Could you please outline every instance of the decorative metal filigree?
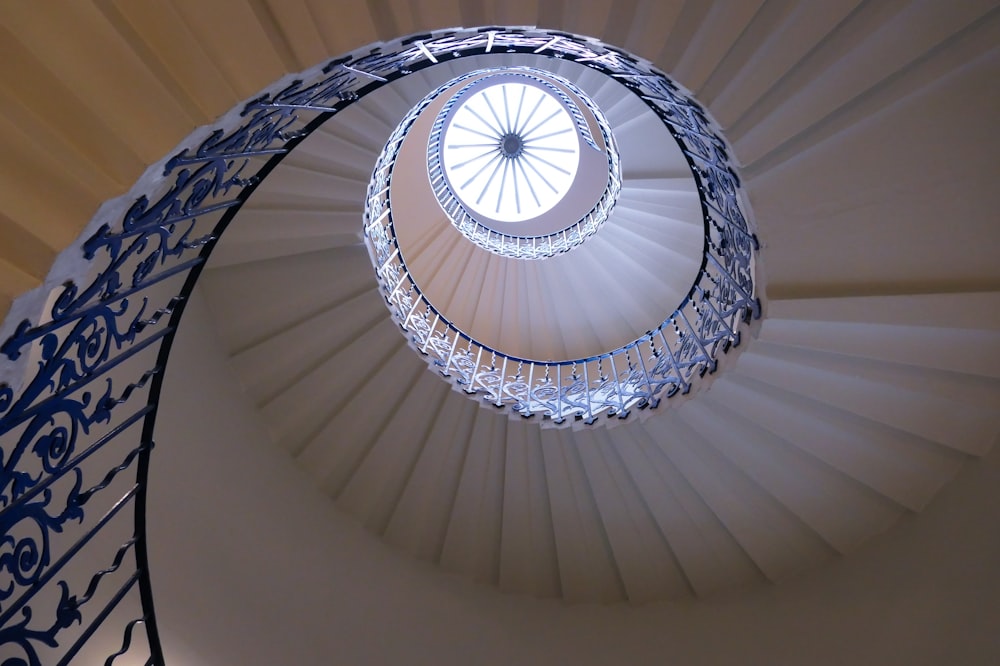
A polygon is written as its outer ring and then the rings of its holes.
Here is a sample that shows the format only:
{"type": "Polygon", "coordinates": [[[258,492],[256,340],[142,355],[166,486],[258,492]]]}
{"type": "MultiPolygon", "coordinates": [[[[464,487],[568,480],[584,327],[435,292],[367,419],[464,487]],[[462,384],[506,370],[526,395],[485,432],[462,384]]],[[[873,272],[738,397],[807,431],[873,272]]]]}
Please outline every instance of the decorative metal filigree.
{"type": "MultiPolygon", "coordinates": [[[[0,645],[4,666],[68,663],[123,600],[137,597],[143,613],[122,627],[121,650],[107,659],[143,651],[140,662],[162,664],[146,555],[144,516],[146,477],[163,368],[187,298],[221,233],[262,178],[300,141],[333,114],[389,82],[447,60],[495,52],[533,53],[577,60],[623,82],[650,104],[680,140],[698,178],[711,232],[705,270],[682,309],[657,330],[621,351],[569,365],[541,365],[496,354],[449,327],[392,260],[392,230],[376,223],[386,210],[377,196],[371,201],[368,230],[387,296],[418,347],[469,390],[525,414],[544,413],[559,421],[575,415],[592,420],[606,403],[622,416],[633,405],[655,404],[662,396],[690,388],[692,376],[714,367],[716,349],[739,342],[738,320],[759,314],[753,283],[754,239],[748,227],[726,148],[702,110],[648,65],[590,40],[538,30],[491,29],[445,31],[383,44],[337,59],[251,100],[195,139],[133,188],[127,212],[119,219],[109,219],[74,249],[89,261],[70,282],[60,286],[36,321],[22,321],[0,348],[6,363],[20,362],[29,374],[20,387],[0,385],[0,645]],[[65,579],[66,565],[87,544],[106,550],[108,567],[76,580],[65,579]],[[107,524],[124,520],[134,523],[133,535],[123,544],[104,537],[107,524]],[[108,598],[94,596],[112,585],[108,598]]],[[[370,192],[384,192],[388,175],[377,172],[370,192]]]]}
{"type": "MultiPolygon", "coordinates": [[[[740,325],[761,314],[753,279],[757,242],[748,225],[735,168],[718,128],[709,120],[704,110],[663,74],[616,51],[595,52],[601,47],[553,37],[531,51],[553,51],[586,63],[619,80],[651,107],[680,145],[696,181],[703,206],[706,238],[704,264],[685,300],[655,329],[622,347],[594,357],[552,362],[514,357],[469,338],[428,301],[409,272],[396,238],[389,194],[396,157],[410,127],[433,99],[463,79],[455,79],[426,97],[396,128],[379,158],[368,193],[365,232],[373,263],[393,319],[409,334],[410,342],[440,373],[467,392],[526,417],[538,414],[562,425],[571,417],[593,424],[602,413],[625,418],[633,408],[656,407],[664,397],[688,393],[700,377],[717,369],[718,357],[740,342],[740,325]]],[[[508,257],[542,258],[570,248],[600,227],[588,217],[567,233],[540,239],[499,234],[470,215],[444,180],[439,156],[445,107],[432,129],[428,157],[432,188],[456,227],[474,243],[508,257]]],[[[509,51],[525,47],[525,35],[495,35],[509,51]]],[[[482,70],[465,76],[483,75],[482,70]]]]}

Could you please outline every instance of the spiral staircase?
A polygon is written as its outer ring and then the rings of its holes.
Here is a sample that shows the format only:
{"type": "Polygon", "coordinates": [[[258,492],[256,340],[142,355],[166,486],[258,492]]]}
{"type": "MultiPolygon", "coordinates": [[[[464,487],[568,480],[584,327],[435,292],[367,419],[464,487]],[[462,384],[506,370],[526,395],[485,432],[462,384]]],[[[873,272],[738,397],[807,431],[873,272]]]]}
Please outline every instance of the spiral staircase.
{"type": "MultiPolygon", "coordinates": [[[[498,588],[531,614],[535,597],[602,603],[727,599],[768,582],[824,578],[839,558],[926,508],[950,480],[961,487],[963,461],[989,455],[1000,429],[1000,241],[988,192],[996,176],[1000,14],[995,2],[695,2],[569,3],[345,3],[177,0],[155,5],[105,2],[0,9],[4,49],[4,206],[0,220],[0,285],[9,299],[38,284],[99,202],[121,193],[146,165],[171,152],[180,137],[281,77],[369,43],[453,25],[534,25],[594,36],[654,62],[705,104],[729,139],[756,220],[763,315],[696,390],[620,419],[559,427],[498,409],[436,377],[389,316],[361,233],[364,201],[373,165],[398,122],[429,90],[475,67],[532,64],[545,60],[508,53],[449,61],[388,84],[334,115],[283,159],[246,201],[214,251],[195,293],[203,321],[273,445],[300,466],[301,478],[396,551],[444,570],[498,588]]],[[[428,226],[409,262],[428,279],[438,305],[487,339],[539,357],[613,348],[663,320],[687,289],[698,262],[697,197],[659,119],[617,83],[574,62],[549,60],[552,71],[574,81],[607,113],[622,154],[622,196],[606,228],[578,249],[546,261],[504,260],[457,242],[434,205],[418,220],[428,226]]],[[[998,627],[994,604],[979,601],[970,612],[985,612],[978,645],[999,648],[985,636],[998,627]]],[[[657,612],[656,606],[610,607],[610,613],[657,612]]],[[[610,623],[626,636],[628,622],[617,615],[610,623]]],[[[640,636],[656,630],[638,618],[640,636]]],[[[984,589],[998,589],[994,571],[984,589]]]]}

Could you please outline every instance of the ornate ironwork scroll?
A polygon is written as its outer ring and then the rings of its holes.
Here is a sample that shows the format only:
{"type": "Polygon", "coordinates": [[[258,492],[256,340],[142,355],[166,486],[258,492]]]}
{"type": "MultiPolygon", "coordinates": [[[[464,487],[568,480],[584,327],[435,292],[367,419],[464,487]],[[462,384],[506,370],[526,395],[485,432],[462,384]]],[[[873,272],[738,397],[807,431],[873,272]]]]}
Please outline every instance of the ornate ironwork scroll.
{"type": "MultiPolygon", "coordinates": [[[[739,341],[738,320],[759,314],[753,283],[753,240],[738,195],[738,183],[724,144],[702,110],[652,67],[590,40],[538,30],[487,29],[446,31],[377,45],[332,61],[251,100],[212,127],[198,132],[130,192],[128,210],[70,249],[89,261],[71,281],[57,287],[44,312],[20,323],[0,347],[2,362],[28,369],[19,386],[0,385],[0,666],[37,666],[69,663],[103,632],[118,633],[107,665],[122,655],[150,664],[162,663],[145,542],[146,481],[163,370],[188,297],[217,240],[252,191],[296,144],[335,113],[390,81],[450,59],[495,52],[535,53],[576,60],[621,80],[655,109],[684,147],[701,186],[711,248],[700,278],[683,306],[658,329],[620,351],[570,364],[541,365],[506,357],[474,343],[453,329],[426,303],[398,265],[389,262],[379,268],[388,299],[417,346],[469,390],[525,414],[542,413],[560,421],[574,415],[592,420],[604,408],[623,416],[631,406],[654,405],[662,397],[689,389],[695,376],[715,367],[715,352],[739,341]],[[139,608],[124,625],[108,626],[112,611],[139,608]]],[[[392,240],[389,227],[368,224],[379,256],[392,240]]],[[[377,197],[372,203],[370,222],[382,215],[377,197]]]]}
{"type": "MultiPolygon", "coordinates": [[[[368,192],[365,232],[372,260],[393,319],[409,334],[410,344],[455,385],[499,407],[507,406],[522,416],[540,415],[562,425],[572,417],[593,425],[601,413],[625,418],[632,408],[657,407],[663,398],[688,393],[701,377],[716,370],[719,356],[740,343],[742,325],[761,314],[754,281],[754,266],[757,241],[750,228],[734,165],[720,132],[701,107],[666,76],[638,60],[592,43],[559,36],[544,39],[528,33],[494,34],[491,44],[506,51],[541,53],[572,58],[617,79],[649,105],[678,142],[697,184],[705,223],[705,249],[701,269],[684,301],[657,327],[623,347],[596,356],[555,362],[514,357],[468,337],[428,300],[407,269],[404,255],[396,240],[389,193],[396,157],[411,125],[434,97],[460,81],[452,81],[428,96],[408,114],[392,134],[380,156],[368,192]]],[[[452,216],[447,197],[441,202],[463,234],[478,245],[507,256],[539,259],[566,250],[599,228],[594,223],[586,230],[569,227],[570,239],[560,235],[539,239],[504,236],[481,225],[456,202],[452,216]]],[[[432,185],[440,181],[440,163],[431,160],[429,169],[432,185]]],[[[428,155],[439,138],[440,126],[433,127],[428,155]]]]}

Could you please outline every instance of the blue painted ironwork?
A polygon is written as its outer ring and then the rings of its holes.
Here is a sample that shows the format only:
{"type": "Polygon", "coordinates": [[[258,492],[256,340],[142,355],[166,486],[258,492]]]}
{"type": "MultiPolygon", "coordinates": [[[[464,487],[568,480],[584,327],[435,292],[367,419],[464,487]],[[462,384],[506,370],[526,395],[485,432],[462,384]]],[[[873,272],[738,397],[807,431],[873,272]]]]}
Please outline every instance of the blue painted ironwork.
{"type": "MultiPolygon", "coordinates": [[[[654,110],[682,148],[699,189],[705,225],[704,255],[700,271],[684,300],[659,326],[622,347],[591,357],[556,361],[520,358],[487,346],[464,333],[428,300],[406,266],[404,253],[397,243],[389,194],[397,155],[413,123],[434,98],[460,82],[483,73],[476,71],[442,86],[416,105],[393,132],[379,158],[367,196],[365,234],[372,260],[392,317],[408,335],[411,345],[426,357],[428,363],[462,390],[526,417],[538,415],[564,425],[572,417],[593,425],[601,413],[626,418],[633,408],[657,407],[663,398],[688,393],[702,375],[717,370],[719,356],[740,343],[742,325],[761,313],[754,283],[756,240],[749,227],[735,169],[722,136],[702,108],[665,75],[615,52],[582,56],[579,42],[572,42],[577,61],[587,63],[622,81],[654,110]]],[[[480,223],[460,205],[440,174],[440,160],[436,160],[444,110],[432,130],[428,152],[432,187],[457,228],[477,245],[506,256],[540,258],[570,249],[587,237],[571,226],[568,240],[565,231],[543,240],[500,234],[480,223]]],[[[564,42],[557,36],[539,48],[551,50],[564,42]]],[[[599,225],[591,225],[587,236],[597,232],[599,225]]]]}
{"type": "MultiPolygon", "coordinates": [[[[538,30],[490,29],[449,31],[379,45],[333,61],[248,102],[207,131],[197,132],[182,151],[160,164],[159,173],[141,181],[131,193],[132,204],[120,219],[110,219],[77,247],[88,263],[55,293],[46,311],[20,323],[0,347],[3,363],[26,371],[26,378],[16,385],[0,385],[0,666],[37,666],[67,663],[103,636],[100,644],[114,645],[104,663],[111,664],[122,654],[149,664],[162,664],[145,539],[146,476],[150,464],[159,393],[172,342],[188,297],[218,239],[255,187],[299,141],[347,105],[397,78],[454,58],[493,52],[539,53],[583,62],[621,80],[656,109],[681,140],[701,183],[706,217],[712,230],[703,276],[682,312],[626,350],[569,365],[535,366],[491,352],[458,335],[447,338],[439,314],[417,314],[420,300],[411,298],[405,319],[420,347],[445,359],[443,366],[474,390],[530,414],[545,409],[556,421],[574,415],[595,418],[593,396],[607,396],[621,415],[633,404],[653,404],[666,392],[689,389],[693,375],[715,365],[711,350],[740,340],[735,319],[759,314],[752,274],[754,240],[737,198],[738,184],[723,144],[700,109],[651,67],[590,40],[538,30]],[[123,626],[106,626],[113,610],[139,608],[123,626]],[[118,541],[111,530],[124,525],[129,536],[118,541]],[[87,574],[69,573],[93,561],[87,574]]],[[[398,281],[387,295],[395,305],[413,289],[388,266],[380,274],[398,281]]]]}

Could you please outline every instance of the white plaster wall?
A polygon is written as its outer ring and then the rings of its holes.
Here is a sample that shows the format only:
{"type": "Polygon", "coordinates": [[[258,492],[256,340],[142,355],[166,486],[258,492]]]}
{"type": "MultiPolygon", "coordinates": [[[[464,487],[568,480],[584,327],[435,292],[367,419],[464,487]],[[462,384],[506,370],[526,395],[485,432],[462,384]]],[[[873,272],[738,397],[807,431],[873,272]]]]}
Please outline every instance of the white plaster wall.
{"type": "Polygon", "coordinates": [[[334,509],[285,454],[270,446],[257,415],[236,388],[208,323],[205,304],[197,294],[184,318],[167,374],[153,460],[148,514],[153,582],[161,631],[169,666],[256,664],[721,664],[983,665],[1000,663],[1000,446],[986,459],[969,464],[929,508],[847,558],[776,587],[762,587],[713,599],[640,607],[567,606],[559,602],[513,597],[448,576],[397,554],[334,509]]]}

